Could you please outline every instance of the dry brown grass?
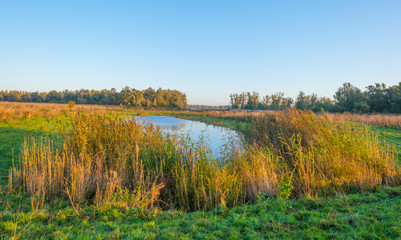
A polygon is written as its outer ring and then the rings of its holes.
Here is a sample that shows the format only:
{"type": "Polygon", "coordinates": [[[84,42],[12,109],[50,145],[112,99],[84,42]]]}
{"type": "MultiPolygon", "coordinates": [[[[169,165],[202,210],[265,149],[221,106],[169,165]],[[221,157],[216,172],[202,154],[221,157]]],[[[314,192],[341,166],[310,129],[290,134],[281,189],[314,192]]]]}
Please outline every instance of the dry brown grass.
{"type": "Polygon", "coordinates": [[[272,196],[278,195],[279,191],[279,187],[280,177],[282,174],[281,169],[278,167],[280,159],[269,151],[256,146],[251,146],[247,151],[247,157],[241,161],[240,169],[241,173],[240,173],[246,193],[248,199],[255,202],[257,201],[260,194],[268,194],[272,196]]]}
{"type": "MultiPolygon", "coordinates": [[[[382,143],[377,134],[367,126],[347,121],[333,121],[327,114],[317,115],[309,111],[305,112],[294,109],[282,112],[263,116],[254,119],[249,128],[244,130],[248,142],[255,142],[261,150],[265,149],[266,154],[260,156],[257,164],[260,175],[269,175],[267,182],[278,181],[273,179],[271,174],[265,174],[261,169],[272,169],[271,164],[276,163],[276,174],[292,179],[293,191],[293,196],[309,196],[328,195],[336,192],[345,193],[353,189],[363,190],[370,189],[382,184],[399,184],[400,169],[397,163],[396,151],[382,143]]],[[[260,179],[256,184],[256,188],[260,188],[257,184],[261,183],[260,179]]],[[[270,170],[264,172],[272,172],[270,170]]]]}
{"type": "Polygon", "coordinates": [[[236,111],[211,111],[195,112],[191,112],[190,114],[203,116],[207,116],[219,118],[227,118],[238,119],[247,120],[251,118],[256,117],[262,116],[268,114],[274,114],[277,112],[275,111],[252,111],[238,110],[236,111]]]}
{"type": "Polygon", "coordinates": [[[335,120],[341,120],[352,121],[369,124],[369,125],[380,126],[384,126],[401,128],[401,115],[391,115],[375,114],[371,115],[365,114],[352,114],[348,113],[338,114],[331,113],[327,115],[332,119],[335,120]]]}
{"type": "Polygon", "coordinates": [[[105,113],[109,111],[120,111],[126,108],[118,106],[82,105],[77,105],[71,108],[68,104],[42,103],[32,103],[10,102],[0,102],[0,120],[13,120],[23,118],[29,119],[33,117],[41,116],[52,117],[56,117],[68,112],[81,110],[80,111],[100,113],[105,113]]]}
{"type": "MultiPolygon", "coordinates": [[[[376,126],[381,126],[396,127],[401,128],[401,115],[372,114],[362,114],[340,113],[325,113],[324,115],[335,121],[352,121],[357,122],[364,123],[376,126]]],[[[191,114],[203,116],[217,117],[222,118],[228,118],[240,120],[248,120],[259,117],[266,116],[276,115],[283,111],[270,111],[272,110],[264,111],[215,111],[195,112],[191,112],[191,114]]],[[[321,116],[320,112],[317,116],[321,116]]]]}

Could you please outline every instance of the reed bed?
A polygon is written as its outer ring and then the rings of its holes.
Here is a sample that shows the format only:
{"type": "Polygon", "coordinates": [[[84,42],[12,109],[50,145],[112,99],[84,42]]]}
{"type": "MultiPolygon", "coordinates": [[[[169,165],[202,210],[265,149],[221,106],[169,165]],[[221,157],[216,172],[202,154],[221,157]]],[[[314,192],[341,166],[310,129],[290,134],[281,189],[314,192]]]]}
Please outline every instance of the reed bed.
{"type": "Polygon", "coordinates": [[[385,145],[369,127],[344,120],[334,120],[327,114],[319,115],[294,109],[281,112],[263,113],[254,114],[246,128],[240,129],[247,143],[245,153],[235,149],[228,149],[221,159],[214,159],[207,145],[193,143],[183,135],[164,135],[152,125],[123,119],[119,114],[84,113],[79,111],[70,113],[70,122],[64,127],[60,138],[27,139],[23,144],[18,164],[10,170],[10,188],[20,188],[32,195],[34,203],[38,206],[58,197],[67,198],[76,210],[82,206],[92,204],[99,207],[109,206],[147,208],[159,207],[189,210],[209,210],[219,206],[229,207],[249,201],[257,201],[262,197],[276,197],[282,199],[304,197],[312,197],[368,190],[380,185],[400,185],[400,169],[397,160],[396,151],[385,145]]]}
{"type": "Polygon", "coordinates": [[[281,178],[290,179],[293,187],[292,196],[308,196],[329,195],[333,193],[345,193],[356,189],[360,191],[370,189],[383,184],[395,185],[400,183],[400,171],[395,150],[381,141],[378,135],[367,126],[347,121],[343,119],[335,121],[328,114],[316,115],[310,111],[306,112],[294,109],[288,109],[284,112],[267,115],[258,118],[254,118],[248,128],[242,130],[247,141],[255,144],[257,149],[265,149],[265,155],[260,150],[260,157],[267,160],[259,160],[258,165],[268,169],[262,174],[269,175],[268,173],[274,171],[278,177],[273,177],[269,181],[275,183],[281,178]]]}
{"type": "Polygon", "coordinates": [[[78,112],[71,117],[71,122],[62,133],[61,141],[53,140],[48,138],[39,140],[31,139],[24,143],[19,159],[19,166],[12,169],[10,173],[11,180],[10,185],[21,187],[27,192],[43,202],[58,197],[68,198],[73,206],[92,204],[97,206],[116,205],[123,207],[130,207],[149,208],[154,206],[179,208],[187,210],[210,209],[223,203],[229,206],[234,206],[241,197],[242,185],[230,167],[219,167],[205,146],[196,146],[190,143],[187,138],[176,136],[166,137],[150,124],[145,125],[135,121],[126,121],[117,115],[110,115],[89,114],[78,112]]]}

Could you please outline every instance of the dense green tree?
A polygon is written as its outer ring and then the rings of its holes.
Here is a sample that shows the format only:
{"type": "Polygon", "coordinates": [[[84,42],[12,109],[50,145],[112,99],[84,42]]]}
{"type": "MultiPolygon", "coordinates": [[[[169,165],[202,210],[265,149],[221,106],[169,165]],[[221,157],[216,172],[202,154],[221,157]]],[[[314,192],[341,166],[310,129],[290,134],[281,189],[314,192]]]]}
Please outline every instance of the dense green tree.
{"type": "Polygon", "coordinates": [[[259,93],[255,92],[250,93],[249,91],[247,94],[247,103],[245,107],[247,109],[257,109],[260,102],[259,99],[260,101],[259,93]]]}
{"type": "Polygon", "coordinates": [[[389,108],[388,106],[389,112],[396,113],[401,113],[401,82],[397,85],[390,87],[386,90],[388,95],[389,103],[389,108]]]}
{"type": "Polygon", "coordinates": [[[145,106],[148,107],[155,107],[156,105],[156,92],[153,88],[149,88],[145,90],[144,89],[143,96],[145,99],[145,106]]]}
{"type": "Polygon", "coordinates": [[[267,95],[263,97],[262,104],[261,104],[263,109],[269,109],[269,108],[271,104],[271,96],[267,95]]]}
{"type": "Polygon", "coordinates": [[[277,93],[272,95],[271,96],[272,101],[271,108],[271,109],[275,110],[279,110],[282,109],[283,105],[283,101],[284,93],[280,92],[277,93]]]}
{"type": "Polygon", "coordinates": [[[238,94],[231,94],[229,95],[230,97],[230,104],[232,108],[233,109],[239,109],[240,107],[240,95],[238,94]]]}
{"type": "Polygon", "coordinates": [[[240,109],[244,109],[246,105],[247,101],[247,93],[243,92],[240,94],[240,109]]]}
{"type": "Polygon", "coordinates": [[[367,94],[363,92],[361,92],[361,90],[354,86],[349,83],[344,83],[342,88],[341,86],[336,93],[335,92],[334,98],[337,102],[336,103],[339,108],[340,111],[359,112],[369,112],[370,108],[368,104],[367,103],[367,94]]]}
{"type": "Polygon", "coordinates": [[[387,112],[390,110],[389,97],[388,91],[386,90],[386,86],[384,83],[380,84],[376,83],[375,85],[371,85],[367,87],[367,93],[368,97],[367,104],[369,105],[372,112],[387,112]]]}
{"type": "Polygon", "coordinates": [[[333,101],[331,99],[324,97],[320,97],[320,98],[315,94],[310,95],[306,95],[303,91],[300,91],[295,103],[296,107],[301,110],[307,110],[309,109],[315,112],[318,112],[322,110],[329,111],[334,111],[333,105],[333,101]]]}
{"type": "Polygon", "coordinates": [[[258,109],[263,110],[269,109],[274,110],[281,110],[287,108],[291,108],[295,101],[291,98],[285,98],[284,93],[280,92],[272,95],[271,96],[267,95],[260,99],[259,93],[255,91],[251,93],[250,92],[238,94],[230,94],[230,102],[232,109],[245,109],[254,110],[258,109]],[[243,99],[246,99],[246,105],[243,104],[243,99]]]}
{"type": "Polygon", "coordinates": [[[0,90],[0,101],[29,102],[69,103],[68,102],[72,101],[78,104],[96,104],[119,105],[138,107],[149,107],[178,108],[183,109],[187,108],[187,100],[186,95],[176,90],[164,90],[160,88],[156,91],[151,88],[142,91],[129,87],[125,87],[119,93],[115,88],[109,89],[104,89],[100,91],[84,89],[72,91],[68,90],[60,91],[53,90],[49,92],[34,92],[16,91],[0,90]]]}
{"type": "Polygon", "coordinates": [[[295,105],[296,105],[297,109],[303,110],[307,110],[306,109],[309,104],[309,102],[306,95],[303,91],[300,91],[297,97],[295,105]]]}

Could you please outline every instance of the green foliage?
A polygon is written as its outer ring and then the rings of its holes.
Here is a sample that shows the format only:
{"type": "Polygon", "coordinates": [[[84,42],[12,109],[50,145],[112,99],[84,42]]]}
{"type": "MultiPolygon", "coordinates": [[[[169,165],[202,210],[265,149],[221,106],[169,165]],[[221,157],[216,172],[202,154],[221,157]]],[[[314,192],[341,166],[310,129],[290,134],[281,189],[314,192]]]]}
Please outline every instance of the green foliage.
{"type": "Polygon", "coordinates": [[[337,111],[336,107],[331,99],[324,97],[320,97],[320,98],[315,94],[310,95],[306,95],[303,91],[300,91],[295,102],[295,107],[296,105],[297,109],[303,110],[307,110],[309,109],[315,112],[319,112],[323,110],[326,111],[337,111]]]}
{"type": "Polygon", "coordinates": [[[275,200],[263,201],[258,204],[243,205],[229,209],[217,208],[212,211],[186,213],[179,211],[172,210],[156,213],[151,210],[129,210],[112,208],[105,210],[90,208],[84,208],[81,215],[74,215],[72,209],[66,208],[54,211],[46,209],[38,213],[12,213],[8,211],[0,211],[0,235],[5,238],[11,238],[17,235],[22,239],[42,238],[47,239],[84,239],[88,238],[111,239],[234,239],[292,239],[296,238],[307,239],[396,239],[401,237],[401,191],[400,187],[380,187],[374,192],[370,193],[312,199],[303,198],[293,201],[285,201],[275,200]]]}
{"type": "Polygon", "coordinates": [[[275,196],[273,195],[271,195],[268,193],[261,194],[259,190],[257,197],[257,203],[261,203],[268,200],[274,200],[275,198],[275,196]]]}
{"type": "Polygon", "coordinates": [[[338,106],[340,111],[359,112],[368,112],[370,111],[370,107],[367,103],[367,94],[363,92],[349,83],[345,83],[342,85],[344,86],[339,88],[337,92],[335,93],[334,98],[336,101],[337,106],[338,106]]]}
{"type": "Polygon", "coordinates": [[[124,87],[119,93],[115,89],[91,90],[84,89],[73,91],[66,90],[64,91],[57,91],[53,90],[49,92],[40,92],[14,91],[2,90],[0,92],[0,101],[21,102],[35,102],[58,103],[68,103],[71,109],[73,107],[72,102],[80,104],[91,104],[114,105],[120,105],[138,107],[146,107],[184,109],[187,109],[187,99],[186,95],[176,90],[164,90],[160,88],[156,91],[151,88],[142,91],[128,87],[124,87]]]}
{"type": "Polygon", "coordinates": [[[289,198],[294,187],[291,184],[291,177],[286,179],[285,180],[283,176],[279,184],[279,194],[278,198],[281,200],[287,200],[289,198]]]}
{"type": "Polygon", "coordinates": [[[345,83],[334,94],[334,101],[329,98],[323,97],[319,97],[315,94],[307,95],[301,90],[295,101],[291,98],[284,98],[284,94],[280,92],[270,96],[266,95],[261,99],[257,92],[236,94],[229,94],[231,109],[248,109],[253,110],[257,109],[266,110],[281,110],[295,106],[301,110],[311,110],[319,113],[322,109],[327,112],[342,112],[365,113],[401,113],[401,82],[397,85],[386,87],[385,83],[372,85],[366,87],[366,91],[362,91],[349,83],[345,83]]]}
{"type": "Polygon", "coordinates": [[[292,106],[294,102],[292,98],[285,98],[284,93],[280,92],[270,95],[272,96],[267,95],[263,97],[262,102],[258,92],[254,92],[250,93],[250,92],[238,94],[230,94],[230,102],[232,109],[247,109],[252,110],[261,109],[280,110],[285,109],[292,106]]]}
{"type": "Polygon", "coordinates": [[[176,90],[163,90],[160,88],[156,91],[151,88],[141,91],[127,87],[125,87],[120,94],[120,103],[127,106],[146,107],[159,107],[164,108],[183,109],[187,109],[187,102],[186,95],[176,90]]]}

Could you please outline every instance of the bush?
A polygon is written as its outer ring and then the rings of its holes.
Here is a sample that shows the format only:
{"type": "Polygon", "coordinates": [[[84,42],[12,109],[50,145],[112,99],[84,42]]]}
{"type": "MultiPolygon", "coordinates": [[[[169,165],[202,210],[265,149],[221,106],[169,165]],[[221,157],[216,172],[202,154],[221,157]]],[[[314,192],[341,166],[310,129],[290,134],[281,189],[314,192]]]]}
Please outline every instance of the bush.
{"type": "Polygon", "coordinates": [[[75,107],[76,105],[75,101],[69,101],[68,104],[69,108],[71,109],[75,107]]]}

